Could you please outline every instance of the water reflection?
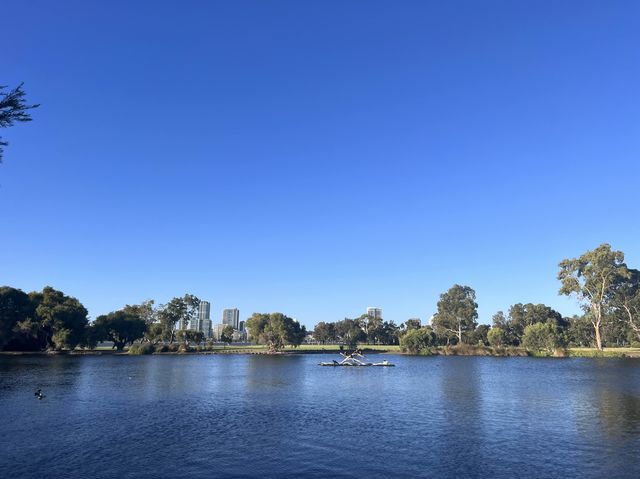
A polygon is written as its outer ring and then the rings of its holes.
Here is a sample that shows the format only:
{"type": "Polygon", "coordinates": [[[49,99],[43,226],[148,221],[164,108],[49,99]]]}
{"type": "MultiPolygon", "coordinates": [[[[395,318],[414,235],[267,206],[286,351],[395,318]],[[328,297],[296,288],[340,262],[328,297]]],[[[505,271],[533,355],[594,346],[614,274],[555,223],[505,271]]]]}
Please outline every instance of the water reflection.
{"type": "Polygon", "coordinates": [[[453,357],[396,357],[397,368],[322,368],[316,364],[331,357],[219,356],[75,357],[40,357],[0,358],[0,407],[6,419],[0,439],[0,470],[10,470],[12,477],[179,477],[353,477],[493,477],[640,477],[640,364],[634,361],[554,360],[453,357]],[[43,387],[47,400],[34,400],[33,389],[43,387]]]}

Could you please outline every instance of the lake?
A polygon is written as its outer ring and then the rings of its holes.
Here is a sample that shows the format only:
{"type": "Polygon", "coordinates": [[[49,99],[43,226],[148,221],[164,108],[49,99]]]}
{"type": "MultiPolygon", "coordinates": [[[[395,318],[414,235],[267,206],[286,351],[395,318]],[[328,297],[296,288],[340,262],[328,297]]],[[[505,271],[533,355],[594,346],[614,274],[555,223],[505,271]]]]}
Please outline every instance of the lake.
{"type": "Polygon", "coordinates": [[[383,356],[398,365],[394,368],[322,368],[316,363],[333,359],[337,355],[261,356],[241,355],[175,356],[42,356],[0,357],[0,410],[3,414],[0,441],[0,469],[5,478],[117,477],[134,478],[180,477],[199,478],[231,477],[238,478],[428,477],[635,478],[640,477],[640,359],[565,359],[383,356]],[[38,401],[33,392],[41,387],[46,397],[38,401]]]}

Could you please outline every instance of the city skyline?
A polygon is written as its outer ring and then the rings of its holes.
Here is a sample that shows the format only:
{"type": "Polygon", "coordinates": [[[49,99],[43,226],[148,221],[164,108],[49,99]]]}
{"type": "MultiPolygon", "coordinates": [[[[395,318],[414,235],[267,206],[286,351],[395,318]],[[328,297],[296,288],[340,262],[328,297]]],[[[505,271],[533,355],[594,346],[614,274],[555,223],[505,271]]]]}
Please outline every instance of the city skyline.
{"type": "Polygon", "coordinates": [[[160,304],[187,292],[246,312],[281,311],[310,328],[318,322],[360,315],[369,304],[382,305],[386,319],[428,318],[435,312],[439,296],[457,283],[476,290],[480,323],[489,323],[493,314],[516,303],[543,303],[568,316],[580,312],[575,300],[559,296],[558,263],[605,243],[625,252],[629,266],[640,267],[640,235],[635,184],[640,175],[639,95],[640,65],[637,59],[639,3],[631,2],[565,1],[543,9],[538,2],[408,2],[399,7],[392,2],[308,2],[189,3],[180,8],[168,1],[112,2],[64,9],[53,2],[36,1],[7,3],[3,12],[7,18],[29,19],[26,27],[11,21],[3,29],[13,46],[3,52],[1,85],[24,85],[29,102],[41,105],[31,112],[34,121],[11,127],[0,173],[0,283],[31,291],[50,285],[82,300],[92,318],[153,297],[160,304]]]}

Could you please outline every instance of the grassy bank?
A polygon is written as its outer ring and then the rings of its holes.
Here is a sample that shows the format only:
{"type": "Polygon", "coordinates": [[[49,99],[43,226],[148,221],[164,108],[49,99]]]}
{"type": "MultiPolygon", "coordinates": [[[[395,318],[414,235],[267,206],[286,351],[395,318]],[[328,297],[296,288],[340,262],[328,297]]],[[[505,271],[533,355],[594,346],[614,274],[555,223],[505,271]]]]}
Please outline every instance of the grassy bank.
{"type": "MultiPolygon", "coordinates": [[[[592,348],[574,348],[560,349],[553,353],[543,351],[539,352],[528,351],[523,348],[510,347],[496,348],[481,346],[462,345],[458,346],[442,346],[426,348],[417,353],[402,352],[398,345],[360,345],[359,348],[366,354],[398,354],[428,356],[480,356],[503,357],[556,357],[563,358],[570,357],[593,358],[640,358],[640,348],[623,347],[619,348],[606,348],[602,351],[592,348]]],[[[136,344],[124,351],[99,348],[91,350],[58,351],[54,352],[38,351],[34,352],[12,351],[0,352],[3,356],[36,355],[112,355],[138,355],[149,354],[164,355],[187,354],[269,354],[268,348],[263,345],[232,345],[228,346],[218,345],[191,348],[186,352],[181,344],[175,343],[171,346],[154,346],[148,343],[136,344]]],[[[296,348],[288,346],[277,354],[336,354],[341,351],[339,345],[302,345],[296,348]]]]}
{"type": "Polygon", "coordinates": [[[595,357],[610,358],[640,358],[640,348],[624,347],[618,348],[605,348],[601,351],[595,348],[570,348],[566,350],[569,357],[584,357],[591,358],[595,357]]]}

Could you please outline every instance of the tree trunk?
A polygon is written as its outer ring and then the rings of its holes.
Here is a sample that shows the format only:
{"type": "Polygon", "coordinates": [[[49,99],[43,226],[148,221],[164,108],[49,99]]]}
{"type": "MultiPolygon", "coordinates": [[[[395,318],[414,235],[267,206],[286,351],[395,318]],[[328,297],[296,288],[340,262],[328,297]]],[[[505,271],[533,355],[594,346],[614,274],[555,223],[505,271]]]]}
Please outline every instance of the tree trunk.
{"type": "Polygon", "coordinates": [[[592,310],[595,319],[591,321],[594,328],[595,333],[596,345],[597,349],[601,351],[603,350],[601,336],[601,330],[602,318],[600,305],[596,303],[596,304],[592,303],[592,310]]]}
{"type": "Polygon", "coordinates": [[[602,344],[599,324],[594,323],[595,334],[596,344],[597,349],[601,351],[603,350],[602,344]]]}
{"type": "Polygon", "coordinates": [[[462,331],[461,324],[459,321],[459,325],[457,333],[458,339],[458,344],[462,344],[462,331]]]}
{"type": "Polygon", "coordinates": [[[640,327],[638,327],[634,321],[632,313],[629,307],[628,307],[625,303],[624,308],[627,313],[628,317],[628,322],[630,326],[640,341],[640,327]]]}

